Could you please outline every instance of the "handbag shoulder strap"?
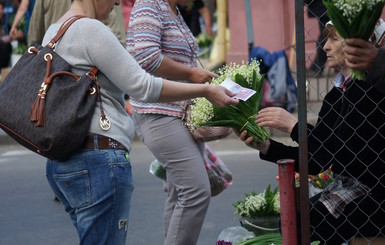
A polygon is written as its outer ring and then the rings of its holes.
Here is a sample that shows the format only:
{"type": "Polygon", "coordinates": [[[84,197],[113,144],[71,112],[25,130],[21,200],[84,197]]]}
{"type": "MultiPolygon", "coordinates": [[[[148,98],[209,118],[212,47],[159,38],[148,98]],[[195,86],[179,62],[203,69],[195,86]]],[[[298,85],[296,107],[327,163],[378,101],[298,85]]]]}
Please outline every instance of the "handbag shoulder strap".
{"type": "MultiPolygon", "coordinates": [[[[77,20],[83,18],[87,17],[86,16],[80,15],[74,15],[69,18],[62,24],[57,33],[53,38],[46,46],[51,49],[54,49],[55,46],[57,41],[61,38],[71,25],[77,20]]],[[[96,75],[98,71],[98,68],[95,66],[94,65],[88,75],[92,80],[96,80],[96,75]]]]}
{"type": "Polygon", "coordinates": [[[66,20],[61,26],[59,30],[55,36],[53,38],[46,46],[52,49],[54,48],[56,43],[64,34],[73,23],[77,20],[81,18],[85,18],[86,16],[79,15],[75,15],[66,20]]]}

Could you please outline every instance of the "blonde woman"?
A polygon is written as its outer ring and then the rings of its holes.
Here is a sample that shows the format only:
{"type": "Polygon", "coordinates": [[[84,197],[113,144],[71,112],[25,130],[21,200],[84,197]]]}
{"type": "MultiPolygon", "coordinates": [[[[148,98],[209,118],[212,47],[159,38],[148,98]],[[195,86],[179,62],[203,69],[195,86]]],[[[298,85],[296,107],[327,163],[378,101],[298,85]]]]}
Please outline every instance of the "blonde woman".
{"type": "Polygon", "coordinates": [[[134,129],[133,122],[125,110],[124,93],[140,101],[151,102],[168,102],[204,96],[219,107],[239,103],[231,98],[233,94],[222,87],[202,84],[182,84],[152,76],[144,71],[124,48],[111,30],[99,21],[107,19],[115,5],[119,5],[119,0],[73,0],[70,9],[56,22],[49,27],[43,39],[43,45],[47,44],[56,34],[63,22],[76,15],[82,15],[87,17],[74,22],[55,46],[55,51],[70,64],[74,73],[82,75],[89,71],[93,65],[99,69],[97,76],[105,115],[109,118],[109,127],[100,127],[105,125],[99,125],[99,114],[97,108],[92,119],[88,137],[80,150],[64,162],[47,160],[46,170],[48,181],[54,193],[63,204],[77,230],[81,244],[125,244],[128,228],[131,197],[134,187],[129,152],[130,154],[134,129]]]}

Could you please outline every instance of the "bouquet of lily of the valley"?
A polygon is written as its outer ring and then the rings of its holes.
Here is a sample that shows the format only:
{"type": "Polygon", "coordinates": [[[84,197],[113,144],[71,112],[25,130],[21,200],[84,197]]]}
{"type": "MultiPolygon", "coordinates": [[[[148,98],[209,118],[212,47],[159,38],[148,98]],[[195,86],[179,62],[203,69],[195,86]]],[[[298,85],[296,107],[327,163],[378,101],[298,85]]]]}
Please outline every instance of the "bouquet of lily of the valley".
{"type": "MultiPolygon", "coordinates": [[[[337,31],[343,39],[352,38],[361,38],[368,41],[374,30],[376,24],[381,15],[385,2],[385,0],[324,0],[323,2],[327,9],[327,13],[337,31]]],[[[352,77],[361,80],[365,80],[365,71],[356,70],[352,70],[352,77]]]]}
{"type": "Polygon", "coordinates": [[[235,214],[243,217],[250,218],[254,218],[260,216],[280,216],[280,197],[277,186],[272,192],[269,184],[263,193],[259,193],[253,192],[251,194],[245,193],[246,198],[242,200],[237,201],[232,204],[235,208],[235,214]]]}
{"type": "Polygon", "coordinates": [[[254,136],[254,144],[264,142],[269,136],[263,127],[258,126],[255,122],[255,117],[258,112],[263,92],[263,84],[264,80],[259,71],[259,62],[253,60],[248,64],[243,61],[241,65],[232,63],[223,67],[219,71],[219,76],[211,81],[212,84],[220,85],[227,77],[241,86],[256,91],[256,93],[245,101],[239,101],[239,105],[232,105],[222,108],[215,107],[206,98],[198,98],[193,100],[193,104],[191,106],[191,119],[189,123],[191,128],[196,128],[200,126],[214,126],[235,128],[240,132],[247,130],[248,136],[254,136]]]}

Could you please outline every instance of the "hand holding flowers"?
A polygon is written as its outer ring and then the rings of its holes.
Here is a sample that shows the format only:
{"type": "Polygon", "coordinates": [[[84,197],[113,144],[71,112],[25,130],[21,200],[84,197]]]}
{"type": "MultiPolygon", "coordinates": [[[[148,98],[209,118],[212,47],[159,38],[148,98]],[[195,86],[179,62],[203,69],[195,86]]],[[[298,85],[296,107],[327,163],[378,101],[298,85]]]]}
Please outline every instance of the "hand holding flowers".
{"type": "Polygon", "coordinates": [[[243,62],[241,65],[231,64],[219,70],[220,76],[212,80],[212,84],[220,85],[227,77],[243,87],[252,89],[257,92],[246,101],[239,101],[239,105],[232,105],[222,108],[218,108],[214,101],[209,101],[204,98],[198,98],[193,100],[193,105],[191,105],[191,121],[187,123],[190,128],[196,128],[200,126],[211,126],[232,127],[236,129],[240,132],[244,130],[248,131],[248,136],[252,136],[254,140],[253,144],[264,142],[269,136],[266,131],[255,123],[255,117],[258,112],[263,90],[263,77],[259,72],[259,63],[254,60],[247,64],[243,62]]]}
{"type": "Polygon", "coordinates": [[[202,97],[198,99],[206,100],[215,107],[222,107],[232,105],[236,105],[237,102],[238,104],[238,99],[230,98],[236,94],[232,92],[221,86],[212,85],[208,85],[209,87],[206,94],[205,98],[202,97]],[[224,94],[228,95],[225,97],[222,95],[224,94]]]}
{"type": "Polygon", "coordinates": [[[247,136],[247,132],[246,130],[241,133],[237,132],[239,131],[234,131],[239,137],[241,141],[243,141],[245,144],[246,145],[259,151],[263,154],[266,155],[270,145],[270,143],[269,139],[267,139],[263,142],[259,143],[252,143],[254,142],[254,138],[252,136],[250,137],[247,136]]]}
{"type": "Polygon", "coordinates": [[[358,38],[351,38],[345,40],[345,44],[346,44],[344,48],[345,58],[346,65],[351,69],[356,70],[360,69],[361,70],[369,70],[372,66],[377,56],[378,52],[378,48],[365,40],[358,38]]]}

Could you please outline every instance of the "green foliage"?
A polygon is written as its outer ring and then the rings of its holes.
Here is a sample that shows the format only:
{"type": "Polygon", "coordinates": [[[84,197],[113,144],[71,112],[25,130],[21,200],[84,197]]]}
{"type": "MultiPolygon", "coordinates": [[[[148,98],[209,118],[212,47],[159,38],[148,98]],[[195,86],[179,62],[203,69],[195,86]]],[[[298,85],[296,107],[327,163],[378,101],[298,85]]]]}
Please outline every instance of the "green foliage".
{"type": "Polygon", "coordinates": [[[259,110],[259,108],[262,97],[264,83],[263,82],[263,76],[258,81],[256,71],[253,71],[253,77],[251,85],[247,81],[242,75],[238,74],[235,75],[235,82],[244,87],[253,89],[257,92],[246,101],[239,101],[239,105],[233,105],[226,107],[222,108],[214,107],[214,116],[208,122],[200,124],[203,126],[217,126],[234,127],[240,132],[247,130],[249,136],[254,136],[254,144],[263,142],[269,138],[269,135],[263,127],[258,126],[255,122],[255,117],[259,110]]]}
{"type": "Polygon", "coordinates": [[[282,243],[282,239],[280,233],[276,232],[270,232],[272,233],[268,233],[261,235],[255,237],[244,241],[240,243],[234,244],[237,245],[273,245],[271,244],[277,245],[281,245],[282,243]]]}
{"type": "Polygon", "coordinates": [[[197,43],[200,48],[209,47],[211,45],[212,41],[212,40],[208,34],[206,33],[200,33],[196,38],[197,43]]]}
{"type": "Polygon", "coordinates": [[[235,202],[232,204],[235,208],[235,214],[245,217],[250,218],[254,218],[260,216],[265,216],[280,215],[280,202],[278,190],[277,186],[272,192],[270,189],[270,185],[268,185],[264,192],[257,194],[254,190],[251,194],[245,193],[246,198],[235,202]]]}
{"type": "Polygon", "coordinates": [[[24,54],[27,49],[28,48],[26,44],[19,42],[18,41],[18,45],[17,47],[13,52],[13,53],[18,54],[24,54]]]}
{"type": "MultiPolygon", "coordinates": [[[[18,44],[16,49],[13,50],[13,53],[16,54],[24,54],[28,47],[27,44],[26,44],[20,40],[18,40],[18,44]]],[[[24,15],[20,20],[18,27],[17,25],[17,29],[18,31],[22,31],[24,32],[26,27],[26,18],[24,15]]],[[[12,25],[14,21],[14,17],[13,17],[10,22],[11,26],[12,25]]],[[[24,34],[26,37],[27,33],[24,33],[24,34]]]]}

